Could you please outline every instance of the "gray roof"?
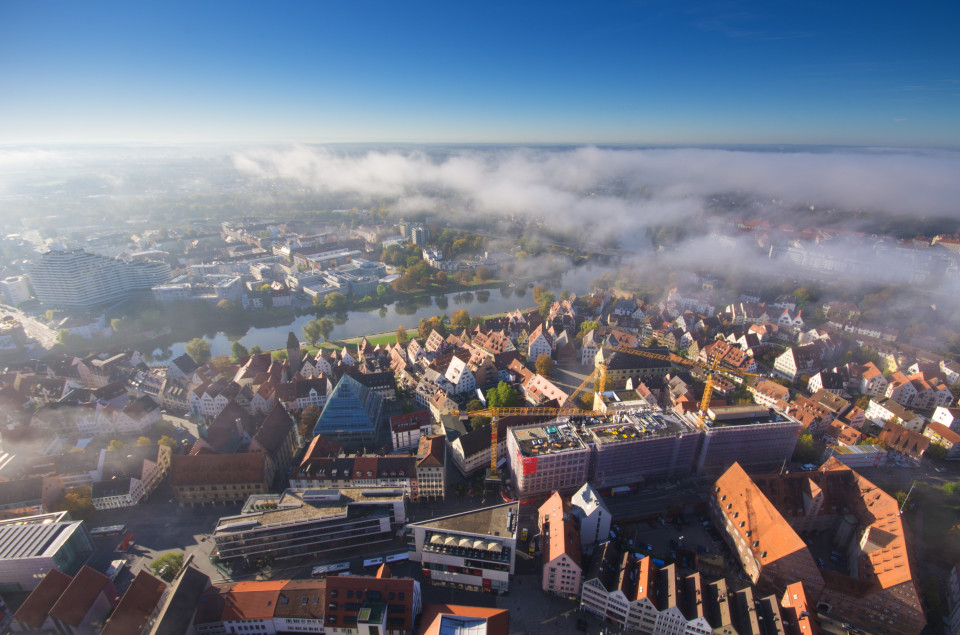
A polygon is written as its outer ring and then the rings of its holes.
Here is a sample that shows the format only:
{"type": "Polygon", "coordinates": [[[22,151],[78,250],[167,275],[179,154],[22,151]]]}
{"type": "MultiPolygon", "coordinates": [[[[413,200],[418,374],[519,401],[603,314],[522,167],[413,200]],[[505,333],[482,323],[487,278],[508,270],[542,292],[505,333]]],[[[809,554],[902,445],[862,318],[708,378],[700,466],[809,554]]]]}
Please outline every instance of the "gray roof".
{"type": "Polygon", "coordinates": [[[161,609],[153,628],[149,630],[150,635],[180,635],[188,631],[198,605],[200,596],[206,588],[210,586],[210,578],[192,566],[187,564],[175,580],[169,592],[166,603],[161,609]]]}
{"type": "Polygon", "coordinates": [[[52,522],[43,523],[50,515],[20,518],[0,523],[0,560],[10,560],[43,557],[51,557],[58,551],[74,532],[81,530],[82,521],[52,522]],[[31,518],[37,518],[37,522],[25,522],[31,518]]]}
{"type": "Polygon", "coordinates": [[[410,524],[434,530],[506,538],[515,538],[517,523],[515,519],[511,528],[510,517],[512,510],[514,519],[518,518],[519,510],[519,503],[505,503],[500,505],[410,524]]]}

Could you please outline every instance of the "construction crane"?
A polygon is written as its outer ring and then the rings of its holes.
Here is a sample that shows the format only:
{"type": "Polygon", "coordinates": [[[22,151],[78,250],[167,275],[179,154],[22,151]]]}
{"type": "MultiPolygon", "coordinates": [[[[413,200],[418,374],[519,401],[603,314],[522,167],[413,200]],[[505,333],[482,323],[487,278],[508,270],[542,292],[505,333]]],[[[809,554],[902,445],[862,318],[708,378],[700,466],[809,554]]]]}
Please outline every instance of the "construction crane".
{"type": "MultiPolygon", "coordinates": [[[[567,398],[564,407],[514,407],[506,408],[498,407],[466,412],[454,410],[453,415],[500,417],[505,416],[588,416],[598,414],[598,409],[588,410],[576,407],[577,399],[590,383],[598,378],[606,386],[607,363],[602,361],[596,367],[567,398]]],[[[708,365],[701,362],[687,359],[672,353],[662,354],[620,346],[602,346],[603,350],[655,359],[686,367],[703,369],[708,372],[696,422],[701,429],[707,428],[707,415],[715,386],[714,379],[717,373],[727,373],[745,377],[761,377],[762,375],[734,369],[720,367],[722,356],[715,355],[713,361],[708,365]]],[[[497,479],[497,463],[498,427],[495,421],[491,423],[490,468],[488,478],[497,479]]]]}
{"type": "Polygon", "coordinates": [[[713,361],[708,365],[701,362],[687,359],[671,353],[667,355],[619,346],[604,346],[602,349],[666,361],[690,368],[698,368],[708,371],[703,393],[700,403],[697,423],[702,428],[706,428],[706,419],[715,386],[715,376],[719,373],[727,373],[737,375],[741,377],[762,377],[762,375],[739,370],[740,369],[721,368],[722,356],[714,355],[713,361]]]}

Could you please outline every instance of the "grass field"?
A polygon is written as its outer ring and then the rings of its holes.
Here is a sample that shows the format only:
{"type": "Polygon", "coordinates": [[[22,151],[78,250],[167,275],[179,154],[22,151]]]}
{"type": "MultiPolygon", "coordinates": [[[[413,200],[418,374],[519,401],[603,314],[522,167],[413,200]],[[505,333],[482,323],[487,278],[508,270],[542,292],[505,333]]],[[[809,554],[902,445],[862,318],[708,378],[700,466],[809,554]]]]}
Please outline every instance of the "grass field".
{"type": "MultiPolygon", "coordinates": [[[[941,489],[924,484],[919,484],[909,502],[916,504],[908,518],[918,510],[922,515],[922,537],[925,545],[938,545],[935,549],[928,549],[928,557],[940,561],[948,566],[952,566],[960,560],[960,493],[948,494],[941,489]]],[[[913,527],[917,526],[917,518],[913,518],[913,527]]]]}

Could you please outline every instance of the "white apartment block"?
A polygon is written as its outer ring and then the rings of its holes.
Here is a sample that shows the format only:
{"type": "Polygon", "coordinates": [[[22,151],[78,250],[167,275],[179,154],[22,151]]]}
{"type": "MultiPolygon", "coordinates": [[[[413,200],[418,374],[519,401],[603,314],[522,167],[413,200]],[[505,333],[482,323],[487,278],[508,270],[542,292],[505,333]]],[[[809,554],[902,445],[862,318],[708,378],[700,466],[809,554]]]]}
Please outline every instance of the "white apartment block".
{"type": "Polygon", "coordinates": [[[122,299],[134,291],[147,289],[167,282],[172,275],[168,264],[142,261],[126,262],[79,250],[47,252],[30,270],[29,275],[36,297],[45,304],[67,308],[77,308],[84,309],[122,299]]]}

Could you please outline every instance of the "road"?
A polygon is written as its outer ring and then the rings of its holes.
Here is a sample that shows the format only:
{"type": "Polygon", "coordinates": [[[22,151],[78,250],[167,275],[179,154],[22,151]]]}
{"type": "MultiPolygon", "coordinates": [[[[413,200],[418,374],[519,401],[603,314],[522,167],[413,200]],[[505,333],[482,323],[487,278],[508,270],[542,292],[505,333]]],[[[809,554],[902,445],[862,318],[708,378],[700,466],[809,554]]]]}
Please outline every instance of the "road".
{"type": "Polygon", "coordinates": [[[10,307],[4,307],[2,311],[6,314],[9,314],[18,319],[21,323],[27,336],[33,338],[42,346],[47,349],[51,348],[57,343],[58,333],[34,318],[29,316],[17,309],[10,307]]]}

